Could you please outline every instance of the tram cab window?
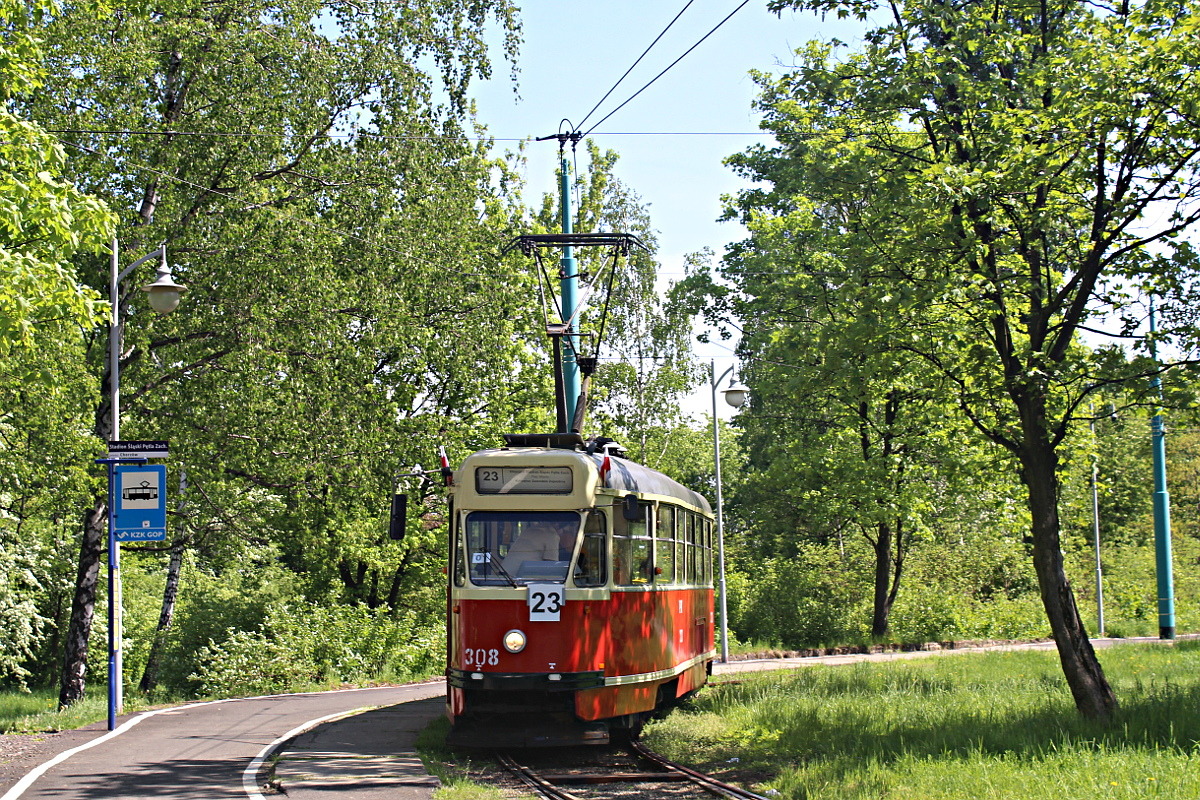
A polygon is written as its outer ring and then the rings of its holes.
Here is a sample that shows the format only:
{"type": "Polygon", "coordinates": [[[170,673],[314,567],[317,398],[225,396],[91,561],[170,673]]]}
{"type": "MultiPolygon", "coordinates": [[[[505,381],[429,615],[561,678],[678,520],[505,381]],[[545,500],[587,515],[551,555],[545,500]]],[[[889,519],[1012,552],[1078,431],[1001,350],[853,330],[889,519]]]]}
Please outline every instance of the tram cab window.
{"type": "Polygon", "coordinates": [[[607,528],[605,513],[593,508],[585,519],[583,540],[576,562],[574,573],[574,581],[577,586],[585,587],[602,586],[607,582],[605,548],[607,528]]]}
{"type": "Polygon", "coordinates": [[[460,587],[464,586],[466,581],[466,573],[462,547],[457,541],[452,551],[452,572],[454,584],[460,587]]]}
{"type": "Polygon", "coordinates": [[[476,585],[492,586],[503,585],[517,586],[530,582],[565,582],[580,530],[580,515],[572,511],[477,511],[467,515],[465,529],[466,548],[470,580],[476,585]]]}
{"type": "Polygon", "coordinates": [[[649,517],[650,504],[643,504],[645,508],[641,519],[636,521],[626,520],[623,514],[614,514],[613,519],[614,528],[613,543],[613,580],[617,586],[643,586],[649,584],[653,573],[652,550],[647,521],[649,517]]]}

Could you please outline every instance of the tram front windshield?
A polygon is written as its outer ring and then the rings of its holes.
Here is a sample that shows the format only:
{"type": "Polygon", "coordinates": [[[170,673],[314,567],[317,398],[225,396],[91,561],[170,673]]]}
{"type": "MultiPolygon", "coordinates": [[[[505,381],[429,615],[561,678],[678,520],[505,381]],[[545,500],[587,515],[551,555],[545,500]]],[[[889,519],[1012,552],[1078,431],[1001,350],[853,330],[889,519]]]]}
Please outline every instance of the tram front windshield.
{"type": "Polygon", "coordinates": [[[477,585],[521,585],[533,582],[565,582],[580,531],[581,517],[574,511],[479,511],[468,513],[466,521],[466,546],[471,582],[477,585]]]}

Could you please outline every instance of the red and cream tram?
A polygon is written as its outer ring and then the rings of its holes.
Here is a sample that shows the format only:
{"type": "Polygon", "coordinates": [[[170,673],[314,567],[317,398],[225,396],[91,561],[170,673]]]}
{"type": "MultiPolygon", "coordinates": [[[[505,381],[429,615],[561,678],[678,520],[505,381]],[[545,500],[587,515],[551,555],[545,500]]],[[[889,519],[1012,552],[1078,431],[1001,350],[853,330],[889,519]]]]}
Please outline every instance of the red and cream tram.
{"type": "Polygon", "coordinates": [[[453,725],[447,741],[455,746],[538,746],[608,742],[611,729],[636,730],[653,712],[697,690],[706,682],[715,653],[711,554],[713,530],[711,507],[703,497],[661,474],[621,457],[612,444],[586,444],[578,434],[506,435],[504,448],[474,453],[454,472],[448,598],[448,714],[453,725]]]}

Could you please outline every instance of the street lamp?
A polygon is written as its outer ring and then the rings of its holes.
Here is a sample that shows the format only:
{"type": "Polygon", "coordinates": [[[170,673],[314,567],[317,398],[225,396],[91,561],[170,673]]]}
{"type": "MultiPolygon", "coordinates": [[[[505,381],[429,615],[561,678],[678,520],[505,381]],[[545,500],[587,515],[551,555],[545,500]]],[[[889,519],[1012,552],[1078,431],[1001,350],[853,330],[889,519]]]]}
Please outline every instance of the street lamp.
{"type": "Polygon", "coordinates": [[[165,244],[134,262],[123,270],[119,270],[118,240],[114,238],[111,247],[110,274],[110,290],[109,294],[111,310],[109,333],[110,410],[110,440],[120,441],[120,354],[123,336],[123,327],[120,317],[120,301],[119,290],[120,284],[135,268],[155,258],[160,258],[155,281],[140,288],[148,293],[151,308],[161,314],[168,314],[176,308],[186,287],[173,281],[171,269],[167,262],[165,244]]]}
{"type": "MultiPolygon", "coordinates": [[[[720,439],[717,412],[717,386],[734,368],[733,364],[718,377],[716,375],[715,360],[712,360],[710,373],[713,413],[713,437],[717,516],[718,550],[718,574],[720,601],[721,635],[721,663],[728,663],[728,632],[724,540],[723,503],[720,458],[720,439]]],[[[741,408],[746,402],[748,389],[740,384],[734,385],[731,380],[731,385],[722,391],[727,403],[734,408],[741,408]]]]}
{"type": "MultiPolygon", "coordinates": [[[[160,259],[155,281],[140,288],[149,294],[149,301],[153,310],[161,314],[168,314],[176,308],[186,287],[175,282],[167,261],[165,244],[121,270],[119,266],[119,253],[118,240],[114,238],[111,246],[109,295],[111,310],[109,330],[110,421],[109,440],[120,441],[120,360],[123,336],[119,291],[121,282],[137,267],[155,258],[160,259]]],[[[123,688],[121,678],[123,673],[122,652],[123,622],[119,557],[119,549],[112,523],[111,474],[110,477],[110,521],[108,535],[108,576],[109,730],[113,730],[115,714],[123,708],[123,688]]]]}

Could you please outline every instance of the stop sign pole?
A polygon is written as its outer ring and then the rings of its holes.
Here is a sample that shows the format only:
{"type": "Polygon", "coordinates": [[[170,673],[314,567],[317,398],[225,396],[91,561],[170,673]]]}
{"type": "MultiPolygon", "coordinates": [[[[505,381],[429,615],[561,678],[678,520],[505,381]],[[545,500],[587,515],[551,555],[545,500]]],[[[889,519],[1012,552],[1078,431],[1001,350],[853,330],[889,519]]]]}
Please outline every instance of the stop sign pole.
{"type": "Polygon", "coordinates": [[[110,442],[109,456],[95,461],[107,467],[108,480],[108,730],[114,730],[116,717],[123,707],[122,656],[123,638],[119,573],[120,565],[120,542],[125,541],[162,541],[166,534],[166,467],[147,464],[148,458],[161,458],[167,455],[167,442],[110,442]]]}

